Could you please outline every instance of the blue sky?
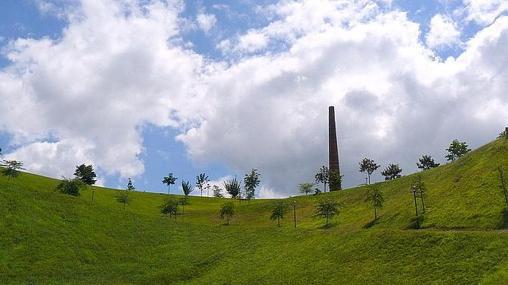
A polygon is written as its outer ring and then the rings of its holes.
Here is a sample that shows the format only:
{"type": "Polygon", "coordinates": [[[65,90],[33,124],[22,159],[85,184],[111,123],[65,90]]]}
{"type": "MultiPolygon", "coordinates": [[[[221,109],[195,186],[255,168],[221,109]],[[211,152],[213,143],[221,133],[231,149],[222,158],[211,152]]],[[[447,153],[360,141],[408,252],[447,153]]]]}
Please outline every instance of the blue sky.
{"type": "MultiPolygon", "coordinates": [[[[195,78],[189,79],[192,83],[181,88],[189,88],[198,95],[194,97],[205,96],[210,104],[179,114],[181,109],[186,109],[186,104],[170,110],[167,117],[154,119],[148,114],[130,125],[134,129],[124,135],[133,139],[133,148],[124,150],[130,154],[118,159],[134,165],[126,170],[117,165],[121,163],[103,159],[100,153],[115,157],[99,147],[92,134],[81,138],[98,150],[96,154],[88,154],[86,148],[69,143],[70,148],[80,153],[81,157],[93,162],[98,162],[98,172],[108,187],[123,187],[131,172],[137,187],[148,191],[165,192],[166,189],[159,181],[170,171],[181,179],[193,181],[198,173],[206,172],[212,180],[219,180],[229,175],[242,177],[249,168],[259,168],[263,178],[266,173],[265,193],[260,196],[283,196],[295,193],[295,183],[282,182],[282,177],[293,171],[280,165],[292,165],[301,170],[291,174],[298,182],[313,180],[309,169],[318,169],[321,164],[326,164],[326,144],[323,130],[308,134],[303,125],[312,121],[312,126],[319,126],[318,120],[323,116],[312,115],[312,111],[285,137],[271,137],[275,146],[288,151],[288,157],[272,155],[273,159],[265,163],[261,155],[257,156],[247,152],[271,153],[271,143],[260,137],[272,135],[262,129],[258,135],[245,134],[245,140],[239,139],[237,144],[228,144],[244,133],[234,133],[241,126],[233,125],[227,108],[236,96],[239,101],[250,96],[266,96],[266,106],[255,101],[245,101],[257,108],[247,110],[247,117],[264,122],[265,118],[272,115],[261,110],[269,110],[273,104],[295,103],[294,108],[298,110],[305,107],[294,101],[292,95],[277,95],[304,92],[301,90],[313,90],[323,95],[330,79],[321,73],[306,73],[305,68],[297,72],[280,73],[292,68],[289,59],[293,53],[297,54],[300,37],[315,35],[314,40],[325,35],[326,20],[322,27],[307,28],[304,21],[296,34],[287,30],[295,29],[291,20],[308,11],[300,10],[303,5],[291,5],[291,1],[186,1],[175,9],[177,36],[170,34],[175,48],[194,57],[184,59],[193,65],[197,56],[196,71],[190,71],[195,78]],[[249,77],[231,79],[238,72],[238,76],[244,76],[239,70],[253,66],[254,73],[245,74],[277,74],[258,85],[251,86],[256,95],[227,95],[235,90],[237,81],[250,80],[249,77]],[[319,88],[309,84],[298,87],[300,83],[287,83],[287,80],[298,74],[295,78],[321,82],[319,88]],[[214,131],[205,129],[208,125],[214,125],[216,131],[222,124],[230,126],[219,138],[214,131]],[[291,144],[305,134],[314,139],[308,141],[306,145],[291,144]],[[305,152],[305,157],[313,157],[299,160],[293,157],[305,152]],[[280,69],[277,60],[288,64],[286,69],[280,69]],[[256,162],[248,167],[243,156],[256,162]],[[227,136],[229,140],[215,146],[213,140],[221,142],[227,136]],[[208,20],[208,24],[199,21],[199,15],[208,20]],[[168,117],[177,116],[176,122],[169,122],[168,117]],[[238,151],[238,144],[247,148],[238,151]],[[271,62],[258,66],[256,62],[271,62]],[[242,39],[246,47],[242,48],[242,39]],[[254,37],[247,37],[250,32],[254,37]],[[288,90],[288,85],[295,89],[288,90]]],[[[81,23],[68,15],[81,9],[81,1],[5,0],[0,3],[0,46],[3,48],[0,56],[0,72],[24,83],[24,86],[32,86],[36,92],[26,98],[37,98],[32,102],[28,99],[26,106],[45,102],[51,104],[55,97],[35,83],[33,86],[27,80],[20,70],[32,70],[33,75],[38,73],[43,65],[42,57],[30,50],[30,56],[23,52],[29,50],[23,45],[13,47],[19,39],[34,39],[29,45],[43,43],[46,38],[55,45],[65,43],[70,36],[64,34],[81,28],[79,25],[81,23]],[[9,60],[6,55],[15,53],[17,59],[9,60]],[[30,58],[30,63],[22,62],[18,58],[30,58]]],[[[491,1],[491,6],[484,9],[480,6],[477,10],[467,9],[466,1],[394,1],[386,5],[387,1],[372,1],[378,7],[373,16],[350,20],[357,16],[354,12],[347,20],[352,27],[379,22],[379,17],[397,11],[408,13],[404,23],[416,24],[419,30],[414,44],[410,47],[417,49],[420,44],[425,50],[418,53],[431,53],[443,62],[449,57],[456,58],[467,53],[468,42],[495,21],[502,21],[508,12],[498,1],[491,1]],[[435,23],[434,40],[430,39],[432,23],[435,23]]],[[[424,151],[442,155],[443,143],[452,137],[443,134],[453,134],[470,140],[474,147],[489,140],[471,134],[486,124],[492,126],[485,131],[489,135],[500,126],[479,115],[470,119],[477,123],[469,131],[442,130],[443,135],[437,137],[430,146],[424,143],[421,150],[409,149],[401,154],[395,154],[395,145],[409,142],[413,140],[398,133],[409,133],[403,130],[383,125],[398,119],[389,105],[385,110],[380,107],[375,112],[376,124],[370,132],[372,138],[387,142],[392,131],[398,142],[390,142],[391,145],[377,153],[372,150],[357,152],[354,157],[347,157],[349,153],[340,154],[346,156],[344,163],[346,185],[353,186],[363,182],[361,174],[358,175],[354,161],[358,161],[360,156],[378,157],[381,160],[389,156],[401,161],[407,172],[415,171],[413,163],[407,157],[424,151]]],[[[0,124],[0,144],[4,153],[14,157],[43,157],[41,144],[37,145],[37,156],[32,148],[21,148],[42,142],[45,148],[74,139],[65,125],[43,127],[40,134],[29,127],[12,123],[8,126],[0,124]]],[[[335,86],[341,97],[336,94],[318,96],[306,103],[309,108],[324,108],[329,104],[348,106],[359,100],[356,111],[363,112],[369,103],[360,98],[389,96],[373,87],[359,85],[335,86]],[[349,94],[358,94],[355,100],[349,94]]],[[[420,84],[426,87],[417,89],[441,90],[440,87],[419,79],[419,67],[414,63],[414,80],[400,83],[396,77],[407,73],[407,70],[393,71],[392,77],[374,76],[372,81],[388,81],[389,90],[414,94],[421,91],[399,91],[420,84]]],[[[341,139],[347,152],[354,145],[366,145],[369,137],[360,140],[352,132],[343,133],[341,139]]],[[[320,17],[321,13],[327,14],[324,17],[343,17],[339,4],[336,14],[320,11],[317,3],[304,9],[316,11],[315,17],[320,17]]],[[[437,68],[444,78],[458,72],[445,72],[450,69],[458,70],[460,63],[450,63],[437,68]]],[[[185,102],[185,93],[182,98],[153,94],[151,100],[160,98],[163,102],[185,102]]],[[[422,104],[415,108],[421,108],[423,114],[428,107],[429,117],[437,109],[422,99],[413,99],[422,104]]],[[[54,176],[69,174],[60,168],[42,173],[54,176]]],[[[445,127],[454,125],[445,117],[436,123],[445,127]]],[[[41,169],[41,161],[28,162],[36,172],[41,169]]],[[[364,5],[351,4],[356,11],[366,11],[364,5]]],[[[83,1],[90,5],[90,9],[101,7],[91,0],[83,1]]],[[[233,111],[239,122],[244,115],[241,111],[233,111]]],[[[347,118],[344,129],[357,129],[359,126],[347,125],[347,118]]],[[[4,122],[17,122],[11,117],[5,115],[4,122]]],[[[139,1],[139,7],[155,1],[139,1]]],[[[250,121],[245,125],[252,126],[254,134],[257,127],[250,121]]],[[[279,118],[265,119],[268,122],[278,122],[279,118]]],[[[414,124],[399,128],[414,129],[414,124]]],[[[323,7],[333,1],[323,1],[323,7]]],[[[391,40],[391,35],[379,36],[391,40]]],[[[336,68],[350,70],[338,64],[336,68]]],[[[166,7],[170,14],[174,8],[166,7]]],[[[482,109],[494,108],[490,104],[482,109]]],[[[74,161],[69,157],[68,166],[74,161]]],[[[111,20],[119,15],[111,15],[111,20]]],[[[502,122],[503,115],[497,117],[502,122]]],[[[397,25],[389,26],[395,30],[397,25]]],[[[10,109],[17,106],[7,105],[10,109]]],[[[476,7],[474,2],[469,7],[476,7]]],[[[94,56],[101,52],[94,51],[94,56]]],[[[340,81],[340,76],[334,79],[340,81]]]]}

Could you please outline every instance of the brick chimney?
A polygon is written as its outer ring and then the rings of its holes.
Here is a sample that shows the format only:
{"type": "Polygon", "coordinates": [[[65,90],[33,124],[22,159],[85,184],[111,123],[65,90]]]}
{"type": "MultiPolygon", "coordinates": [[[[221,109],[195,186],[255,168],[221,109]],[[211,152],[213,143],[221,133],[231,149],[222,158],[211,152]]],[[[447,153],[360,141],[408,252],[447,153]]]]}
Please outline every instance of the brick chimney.
{"type": "MultiPolygon", "coordinates": [[[[329,106],[329,166],[330,176],[334,171],[338,175],[340,175],[339,157],[338,152],[338,148],[336,130],[335,117],[334,106],[329,106]]],[[[341,183],[336,183],[330,179],[330,191],[341,190],[341,183]]]]}

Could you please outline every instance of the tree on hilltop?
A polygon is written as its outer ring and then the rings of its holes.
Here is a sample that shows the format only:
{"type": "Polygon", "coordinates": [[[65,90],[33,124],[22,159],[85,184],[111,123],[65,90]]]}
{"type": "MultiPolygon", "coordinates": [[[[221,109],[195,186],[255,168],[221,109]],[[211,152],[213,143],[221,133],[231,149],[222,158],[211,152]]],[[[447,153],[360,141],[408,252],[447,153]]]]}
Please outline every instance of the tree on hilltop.
{"type": "Polygon", "coordinates": [[[435,162],[433,158],[429,155],[424,155],[418,160],[420,161],[416,163],[418,168],[424,170],[426,170],[437,167],[441,164],[435,162]]]}
{"type": "Polygon", "coordinates": [[[299,192],[304,194],[307,195],[313,191],[314,185],[313,183],[302,183],[298,185],[299,189],[299,192]]]}
{"type": "Polygon", "coordinates": [[[400,168],[398,164],[389,164],[385,170],[381,173],[384,177],[385,175],[385,180],[392,180],[398,178],[402,177],[401,176],[402,169],[400,168]]]}
{"type": "Polygon", "coordinates": [[[163,184],[167,185],[168,189],[168,196],[170,193],[170,189],[171,185],[175,184],[175,183],[177,179],[178,178],[174,177],[173,173],[169,173],[168,176],[164,177],[162,181],[163,184]]]}
{"type": "Polygon", "coordinates": [[[468,148],[468,146],[466,142],[460,142],[459,140],[455,139],[446,150],[448,153],[446,157],[448,161],[453,161],[461,157],[465,154],[472,150],[468,148]]]}
{"type": "Polygon", "coordinates": [[[81,180],[84,184],[89,185],[94,185],[96,181],[96,174],[94,170],[92,165],[88,165],[82,164],[83,165],[76,166],[76,169],[74,174],[77,179],[81,180]]]}
{"type": "Polygon", "coordinates": [[[252,169],[250,173],[246,174],[244,178],[244,185],[246,197],[249,200],[255,197],[255,191],[257,187],[260,183],[260,175],[257,171],[257,169],[252,169]]]}
{"type": "Polygon", "coordinates": [[[323,192],[326,192],[326,186],[329,182],[329,168],[325,166],[322,166],[317,173],[316,172],[315,179],[316,183],[322,183],[323,185],[323,192]]]}
{"type": "Polygon", "coordinates": [[[235,178],[224,181],[224,187],[227,193],[231,195],[231,198],[235,199],[240,197],[241,186],[239,181],[235,178]]]}
{"type": "Polygon", "coordinates": [[[196,176],[196,185],[200,192],[201,197],[203,193],[203,190],[208,190],[210,186],[209,185],[209,180],[208,176],[204,173],[202,173],[196,176]]]}
{"type": "Polygon", "coordinates": [[[374,160],[368,158],[364,158],[359,164],[360,168],[359,172],[365,173],[367,174],[368,182],[369,185],[371,183],[371,179],[370,179],[373,172],[377,170],[380,166],[374,162],[374,160]]]}

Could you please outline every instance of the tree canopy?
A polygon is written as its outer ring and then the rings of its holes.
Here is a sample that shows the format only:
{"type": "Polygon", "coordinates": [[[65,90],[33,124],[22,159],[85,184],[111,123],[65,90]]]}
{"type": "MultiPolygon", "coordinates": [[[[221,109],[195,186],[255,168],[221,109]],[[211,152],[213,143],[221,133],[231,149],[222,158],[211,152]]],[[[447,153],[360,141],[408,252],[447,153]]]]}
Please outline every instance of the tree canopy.
{"type": "Polygon", "coordinates": [[[244,178],[244,184],[246,197],[247,199],[251,199],[255,197],[255,191],[257,187],[260,183],[260,175],[257,170],[258,169],[252,169],[250,173],[246,174],[244,178]]]}
{"type": "Polygon", "coordinates": [[[435,162],[433,158],[429,155],[424,155],[418,160],[420,161],[416,163],[418,168],[424,170],[426,170],[437,167],[441,164],[435,162]]]}
{"type": "Polygon", "coordinates": [[[92,165],[88,165],[82,164],[83,165],[76,166],[76,169],[74,174],[77,179],[81,180],[84,184],[91,185],[95,184],[96,180],[96,174],[94,170],[92,165]]]}
{"type": "Polygon", "coordinates": [[[455,139],[450,144],[449,148],[445,149],[448,153],[445,158],[449,161],[453,161],[461,157],[465,154],[472,150],[468,148],[468,146],[466,142],[460,142],[459,140],[455,139]]]}
{"type": "Polygon", "coordinates": [[[231,195],[231,198],[235,199],[236,198],[240,198],[240,194],[241,188],[240,182],[238,181],[236,177],[235,178],[229,179],[225,181],[224,182],[224,187],[227,193],[231,195]]]}
{"type": "Polygon", "coordinates": [[[359,172],[365,173],[367,174],[368,182],[369,185],[370,183],[370,178],[373,172],[377,170],[380,166],[374,162],[374,160],[368,158],[364,158],[359,164],[360,168],[359,172]]]}
{"type": "Polygon", "coordinates": [[[400,168],[398,164],[389,164],[381,174],[384,176],[385,176],[385,180],[392,180],[398,178],[402,177],[401,176],[402,169],[400,168]]]}

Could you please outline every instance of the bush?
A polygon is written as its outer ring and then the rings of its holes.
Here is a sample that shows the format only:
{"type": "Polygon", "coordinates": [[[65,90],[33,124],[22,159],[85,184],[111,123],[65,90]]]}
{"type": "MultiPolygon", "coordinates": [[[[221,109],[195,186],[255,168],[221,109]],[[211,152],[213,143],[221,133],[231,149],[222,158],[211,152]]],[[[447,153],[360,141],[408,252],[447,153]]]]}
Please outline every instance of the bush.
{"type": "Polygon", "coordinates": [[[57,185],[56,190],[64,194],[75,196],[79,196],[80,194],[80,189],[82,188],[83,184],[80,179],[65,179],[65,178],[57,185]]]}

